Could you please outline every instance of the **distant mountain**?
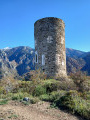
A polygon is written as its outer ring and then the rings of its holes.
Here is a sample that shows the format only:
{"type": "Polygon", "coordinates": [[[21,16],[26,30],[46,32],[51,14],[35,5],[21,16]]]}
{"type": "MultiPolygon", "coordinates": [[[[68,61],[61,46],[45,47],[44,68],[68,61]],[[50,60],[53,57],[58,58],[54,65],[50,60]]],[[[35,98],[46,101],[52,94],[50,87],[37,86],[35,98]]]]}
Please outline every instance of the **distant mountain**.
{"type": "MultiPolygon", "coordinates": [[[[17,74],[22,75],[30,71],[30,70],[34,70],[35,68],[34,62],[35,50],[29,47],[25,46],[21,46],[19,47],[4,49],[0,50],[0,71],[1,71],[0,75],[2,75],[1,73],[3,72],[3,76],[5,73],[5,75],[9,73],[12,74],[16,74],[17,71],[17,74]]],[[[70,72],[74,73],[80,70],[85,71],[90,75],[90,52],[85,52],[81,51],[68,48],[66,48],[66,55],[67,71],[68,75],[70,72]]]]}
{"type": "Polygon", "coordinates": [[[5,47],[3,50],[12,49],[9,47],[5,47]]]}
{"type": "Polygon", "coordinates": [[[16,69],[16,62],[15,64],[14,60],[10,62],[8,58],[6,53],[2,50],[0,50],[0,80],[3,76],[4,77],[8,75],[12,76],[10,75],[17,76],[18,75],[16,69]]]}
{"type": "Polygon", "coordinates": [[[17,65],[16,69],[19,75],[22,75],[27,72],[31,70],[34,70],[35,66],[34,65],[34,58],[35,54],[34,49],[33,49],[29,47],[23,46],[19,46],[21,47],[17,47],[10,49],[6,50],[5,53],[6,53],[9,60],[10,61],[16,60],[14,61],[18,64],[17,65]]]}
{"type": "Polygon", "coordinates": [[[67,60],[67,63],[66,61],[67,65],[67,72],[69,73],[71,73],[69,72],[74,73],[80,70],[80,71],[84,71],[85,72],[89,75],[90,75],[90,52],[85,52],[81,51],[68,48],[66,50],[66,54],[67,58],[66,56],[67,60]]]}
{"type": "MultiPolygon", "coordinates": [[[[77,59],[70,57],[67,56],[66,59],[67,73],[69,74],[70,73],[74,73],[80,71],[81,71],[81,69],[85,66],[86,62],[82,59],[84,58],[75,58],[77,59]]],[[[86,71],[88,70],[83,70],[86,71]]]]}
{"type": "Polygon", "coordinates": [[[86,55],[86,52],[81,51],[69,48],[66,48],[66,56],[73,58],[76,58],[74,59],[82,57],[81,58],[85,55],[86,55]]]}
{"type": "Polygon", "coordinates": [[[90,76],[90,52],[88,52],[86,56],[83,57],[83,61],[84,60],[86,64],[83,66],[81,70],[83,71],[87,71],[87,72],[90,76]]]}

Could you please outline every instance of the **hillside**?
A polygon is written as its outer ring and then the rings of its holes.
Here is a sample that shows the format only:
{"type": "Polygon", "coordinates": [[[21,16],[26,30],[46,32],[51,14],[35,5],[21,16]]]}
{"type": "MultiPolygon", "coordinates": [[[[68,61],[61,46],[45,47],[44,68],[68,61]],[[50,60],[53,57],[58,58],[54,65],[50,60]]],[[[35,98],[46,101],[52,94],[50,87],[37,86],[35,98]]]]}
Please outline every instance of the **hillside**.
{"type": "Polygon", "coordinates": [[[10,62],[14,60],[17,64],[16,69],[19,75],[22,75],[27,72],[31,70],[34,70],[34,49],[30,48],[31,47],[19,46],[21,47],[17,47],[10,49],[5,50],[5,54],[6,53],[8,58],[10,62]]]}
{"type": "Polygon", "coordinates": [[[90,74],[90,52],[85,52],[81,51],[68,48],[66,50],[66,57],[67,71],[68,75],[71,71],[71,73],[74,73],[80,70],[81,71],[86,72],[89,76],[90,74]]]}
{"type": "Polygon", "coordinates": [[[85,55],[86,55],[86,52],[81,51],[69,48],[66,48],[66,56],[71,57],[69,58],[74,58],[74,59],[82,57],[81,58],[85,55]]]}
{"type": "Polygon", "coordinates": [[[85,57],[83,57],[83,61],[84,60],[86,64],[83,66],[81,70],[83,71],[87,71],[90,76],[90,53],[89,51],[85,57]]]}
{"type": "Polygon", "coordinates": [[[0,78],[4,77],[8,75],[12,76],[11,75],[17,76],[18,74],[17,73],[16,66],[17,64],[14,60],[10,61],[9,60],[6,53],[2,50],[0,50],[0,78]]]}

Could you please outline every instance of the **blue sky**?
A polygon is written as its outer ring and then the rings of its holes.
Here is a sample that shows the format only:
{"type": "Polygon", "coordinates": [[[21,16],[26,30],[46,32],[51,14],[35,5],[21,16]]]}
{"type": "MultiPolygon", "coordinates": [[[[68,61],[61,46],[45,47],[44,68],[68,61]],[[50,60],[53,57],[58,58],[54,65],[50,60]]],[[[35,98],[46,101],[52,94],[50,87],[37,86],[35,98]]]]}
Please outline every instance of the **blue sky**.
{"type": "Polygon", "coordinates": [[[65,33],[66,47],[75,49],[83,51],[90,51],[90,0],[0,0],[0,49],[7,47],[27,46],[34,48],[34,22],[39,19],[46,17],[55,17],[63,19],[63,20],[65,23],[65,33]]]}

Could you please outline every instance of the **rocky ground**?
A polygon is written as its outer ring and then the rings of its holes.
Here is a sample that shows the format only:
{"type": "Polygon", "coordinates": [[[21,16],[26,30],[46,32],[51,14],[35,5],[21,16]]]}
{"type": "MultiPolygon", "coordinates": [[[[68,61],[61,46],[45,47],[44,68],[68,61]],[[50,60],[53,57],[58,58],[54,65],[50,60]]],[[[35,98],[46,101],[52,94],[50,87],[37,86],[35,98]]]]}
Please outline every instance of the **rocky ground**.
{"type": "Polygon", "coordinates": [[[15,101],[10,101],[8,104],[4,105],[0,105],[0,120],[85,120],[79,117],[77,117],[68,113],[64,111],[62,111],[58,109],[52,108],[50,107],[50,103],[46,102],[40,102],[35,104],[25,105],[23,103],[15,101]]]}

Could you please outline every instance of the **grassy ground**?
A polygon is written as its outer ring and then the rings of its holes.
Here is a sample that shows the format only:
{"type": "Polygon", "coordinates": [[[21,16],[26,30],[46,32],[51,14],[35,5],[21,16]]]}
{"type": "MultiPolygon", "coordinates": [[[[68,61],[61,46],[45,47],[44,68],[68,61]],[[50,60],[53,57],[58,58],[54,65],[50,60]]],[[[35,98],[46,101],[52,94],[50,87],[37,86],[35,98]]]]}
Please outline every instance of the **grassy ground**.
{"type": "Polygon", "coordinates": [[[11,83],[10,84],[10,81],[8,85],[5,85],[5,82],[2,88],[2,81],[0,84],[1,85],[0,90],[0,105],[7,104],[8,101],[11,100],[16,100],[20,101],[25,104],[29,105],[30,103],[34,104],[40,101],[46,101],[51,102],[51,107],[59,108],[61,109],[65,109],[69,111],[73,114],[75,114],[79,115],[83,118],[87,119],[88,120],[90,119],[90,79],[89,77],[85,78],[84,79],[86,80],[82,80],[83,78],[76,79],[77,81],[76,82],[73,77],[73,80],[68,79],[68,80],[63,78],[63,80],[61,79],[56,80],[52,79],[38,79],[38,77],[33,77],[35,78],[31,81],[19,81],[11,83]],[[24,101],[23,100],[24,97],[28,97],[29,99],[29,101],[28,102],[24,101]]]}

